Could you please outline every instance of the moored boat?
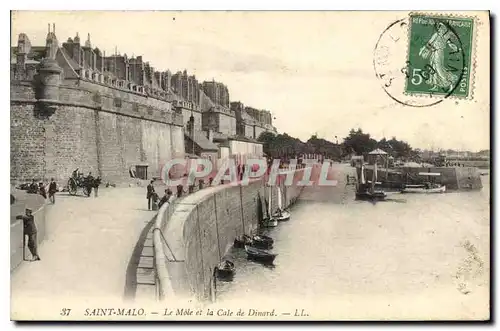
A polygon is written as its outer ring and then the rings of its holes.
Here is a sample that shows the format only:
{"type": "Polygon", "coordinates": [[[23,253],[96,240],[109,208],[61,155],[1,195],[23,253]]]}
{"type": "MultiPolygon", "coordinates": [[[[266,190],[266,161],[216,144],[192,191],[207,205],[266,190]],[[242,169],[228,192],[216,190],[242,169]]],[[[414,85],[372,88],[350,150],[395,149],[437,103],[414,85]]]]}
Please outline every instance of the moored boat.
{"type": "Polygon", "coordinates": [[[275,259],[277,255],[278,254],[273,254],[257,248],[253,247],[247,245],[246,247],[245,245],[245,250],[249,259],[258,261],[266,263],[272,263],[275,259]]]}
{"type": "Polygon", "coordinates": [[[446,192],[446,187],[447,186],[443,185],[442,186],[434,187],[427,187],[429,188],[423,187],[406,187],[401,190],[402,193],[423,193],[427,194],[432,193],[442,193],[446,192]]]}
{"type": "Polygon", "coordinates": [[[366,191],[359,191],[361,192],[356,192],[356,199],[360,200],[375,201],[384,201],[387,196],[386,192],[380,191],[372,191],[374,192],[366,191]]]}
{"type": "Polygon", "coordinates": [[[273,247],[274,241],[272,238],[264,235],[255,235],[254,237],[253,235],[251,242],[251,246],[262,249],[270,249],[273,247]]]}
{"type": "Polygon", "coordinates": [[[273,215],[271,215],[272,201],[272,189],[273,188],[269,187],[269,202],[267,210],[267,213],[268,217],[263,219],[261,223],[261,226],[266,227],[274,227],[278,226],[278,220],[273,217],[273,215]]]}
{"type": "Polygon", "coordinates": [[[361,178],[360,182],[357,187],[357,190],[355,195],[357,200],[370,201],[384,201],[388,195],[384,191],[375,189],[375,185],[377,182],[377,163],[374,164],[373,176],[372,181],[366,181],[364,171],[364,166],[362,163],[360,171],[361,173],[361,178]]]}
{"type": "Polygon", "coordinates": [[[242,235],[237,237],[236,237],[233,244],[235,248],[244,248],[245,245],[251,244],[252,240],[253,239],[249,236],[245,234],[242,235]]]}
{"type": "Polygon", "coordinates": [[[290,212],[289,212],[285,210],[278,210],[272,217],[278,221],[287,221],[289,220],[291,215],[290,212]]]}
{"type": "Polygon", "coordinates": [[[422,184],[411,185],[407,184],[401,189],[401,193],[442,193],[446,192],[446,186],[435,182],[437,177],[438,179],[441,175],[441,173],[421,172],[417,175],[427,177],[429,181],[422,184]]]}
{"type": "Polygon", "coordinates": [[[274,227],[278,226],[278,220],[274,218],[265,218],[261,223],[263,227],[274,227]]]}
{"type": "Polygon", "coordinates": [[[218,266],[216,268],[217,277],[219,278],[226,279],[231,277],[234,276],[235,270],[235,268],[234,263],[228,260],[223,260],[225,261],[220,262],[218,266]]]}
{"type": "Polygon", "coordinates": [[[272,218],[276,219],[278,221],[287,221],[289,220],[291,215],[289,211],[283,209],[283,203],[281,187],[277,186],[278,207],[278,209],[272,216],[272,218]]]}

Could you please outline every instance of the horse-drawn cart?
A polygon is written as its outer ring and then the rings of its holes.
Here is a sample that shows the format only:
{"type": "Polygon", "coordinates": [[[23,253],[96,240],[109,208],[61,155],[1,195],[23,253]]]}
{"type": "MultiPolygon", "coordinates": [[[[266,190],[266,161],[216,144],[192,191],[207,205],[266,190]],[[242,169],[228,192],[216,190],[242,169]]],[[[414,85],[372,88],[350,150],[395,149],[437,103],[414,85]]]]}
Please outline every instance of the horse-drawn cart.
{"type": "Polygon", "coordinates": [[[70,195],[76,195],[78,191],[78,188],[82,188],[85,196],[90,196],[91,191],[90,193],[89,187],[93,186],[92,185],[88,185],[89,178],[80,175],[76,176],[73,176],[69,178],[67,186],[68,186],[68,191],[70,195]]]}

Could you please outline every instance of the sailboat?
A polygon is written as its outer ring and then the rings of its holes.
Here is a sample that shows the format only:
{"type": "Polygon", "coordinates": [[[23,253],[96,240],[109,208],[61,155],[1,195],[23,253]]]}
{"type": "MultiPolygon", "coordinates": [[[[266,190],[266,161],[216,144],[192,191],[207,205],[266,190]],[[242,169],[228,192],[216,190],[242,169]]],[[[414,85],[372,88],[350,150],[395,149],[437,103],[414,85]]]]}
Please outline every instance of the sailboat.
{"type": "Polygon", "coordinates": [[[265,227],[276,227],[278,224],[278,220],[275,218],[271,216],[272,200],[272,188],[273,187],[269,186],[269,200],[268,209],[267,211],[268,217],[264,219],[263,218],[262,225],[265,227]]]}
{"type": "Polygon", "coordinates": [[[385,200],[387,194],[383,191],[379,190],[375,190],[375,185],[377,182],[377,162],[375,162],[374,167],[372,179],[369,183],[365,180],[364,169],[364,165],[361,165],[361,180],[356,193],[356,198],[362,200],[372,200],[370,201],[379,200],[385,200]]]}
{"type": "Polygon", "coordinates": [[[279,221],[287,221],[289,220],[291,215],[289,211],[283,210],[282,201],[282,194],[281,189],[278,185],[277,187],[278,203],[278,210],[274,213],[272,218],[276,219],[279,221]]]}

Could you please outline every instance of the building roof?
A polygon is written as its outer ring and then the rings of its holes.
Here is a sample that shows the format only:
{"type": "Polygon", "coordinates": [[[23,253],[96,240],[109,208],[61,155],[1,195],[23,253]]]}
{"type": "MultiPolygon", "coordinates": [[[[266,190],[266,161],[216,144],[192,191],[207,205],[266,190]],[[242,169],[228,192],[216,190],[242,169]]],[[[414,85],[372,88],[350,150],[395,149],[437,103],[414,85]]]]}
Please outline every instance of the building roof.
{"type": "MultiPolygon", "coordinates": [[[[217,145],[216,145],[212,142],[205,136],[203,132],[194,130],[194,141],[198,146],[198,147],[204,151],[218,151],[219,149],[217,145]]],[[[186,132],[184,136],[190,139],[191,139],[190,135],[186,132]]],[[[186,149],[189,151],[189,148],[186,149]]]]}
{"type": "Polygon", "coordinates": [[[388,154],[384,151],[378,148],[374,150],[370,152],[369,151],[369,155],[386,155],[388,154]]]}
{"type": "Polygon", "coordinates": [[[248,124],[254,124],[256,122],[255,118],[251,116],[244,110],[241,111],[241,116],[244,121],[248,124]]]}
{"type": "Polygon", "coordinates": [[[202,89],[200,89],[200,107],[202,112],[207,111],[209,111],[212,107],[216,106],[215,105],[211,99],[204,93],[202,89]]]}
{"type": "Polygon", "coordinates": [[[59,53],[60,51],[65,60],[73,70],[77,70],[81,68],[81,66],[68,54],[64,48],[59,48],[59,53]]]}
{"type": "Polygon", "coordinates": [[[254,139],[244,136],[236,135],[238,136],[234,136],[228,137],[229,140],[233,140],[245,142],[257,143],[258,144],[262,144],[264,143],[257,141],[259,140],[254,139]]]}
{"type": "Polygon", "coordinates": [[[222,133],[218,132],[215,132],[214,130],[213,135],[213,139],[216,140],[228,140],[229,137],[226,135],[222,133]]]}

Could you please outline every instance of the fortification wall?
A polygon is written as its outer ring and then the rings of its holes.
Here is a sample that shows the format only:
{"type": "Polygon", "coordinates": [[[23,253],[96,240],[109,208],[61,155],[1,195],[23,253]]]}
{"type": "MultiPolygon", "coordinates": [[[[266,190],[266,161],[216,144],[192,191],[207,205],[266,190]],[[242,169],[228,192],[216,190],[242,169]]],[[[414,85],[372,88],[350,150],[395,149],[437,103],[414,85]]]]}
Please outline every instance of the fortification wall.
{"type": "Polygon", "coordinates": [[[33,87],[29,83],[20,82],[11,86],[11,181],[27,181],[33,178],[46,179],[53,177],[60,181],[66,181],[76,167],[85,172],[100,173],[104,180],[118,180],[129,177],[129,167],[138,164],[149,164],[148,173],[152,176],[159,176],[162,165],[173,156],[184,156],[184,138],[182,128],[182,117],[172,112],[169,102],[84,81],[66,81],[59,89],[59,102],[53,105],[55,110],[51,115],[42,114],[38,111],[33,87]]]}
{"type": "Polygon", "coordinates": [[[254,133],[253,126],[247,125],[246,125],[244,127],[244,134],[245,136],[251,138],[255,138],[256,140],[256,137],[254,137],[254,133]]]}
{"type": "Polygon", "coordinates": [[[67,178],[76,167],[97,171],[97,152],[95,122],[94,112],[78,107],[59,106],[56,112],[49,118],[43,118],[37,117],[34,104],[17,104],[11,105],[11,180],[29,181],[33,178],[47,178],[54,177],[60,179],[67,178]]]}
{"type": "MultiPolygon", "coordinates": [[[[201,300],[209,297],[213,292],[214,278],[214,269],[223,258],[233,243],[236,237],[245,233],[250,234],[256,233],[261,215],[265,207],[265,199],[269,200],[269,191],[273,193],[272,210],[277,208],[278,189],[266,187],[265,179],[258,179],[245,186],[225,185],[203,189],[177,202],[174,212],[168,217],[163,218],[165,223],[158,226],[164,235],[168,244],[169,251],[181,261],[174,262],[170,261],[159,261],[154,265],[166,265],[166,269],[157,273],[164,276],[158,278],[158,293],[167,293],[170,288],[181,290],[169,295],[195,297],[201,300]],[[184,272],[178,272],[181,267],[184,272]]],[[[303,187],[295,186],[285,187],[281,185],[284,197],[282,205],[286,207],[295,202],[303,187]]],[[[302,176],[302,170],[296,170],[294,182],[299,181],[302,176]]],[[[162,243],[154,242],[155,249],[163,249],[162,243]]],[[[156,255],[155,259],[165,259],[165,254],[160,253],[156,255]]],[[[162,299],[169,299],[168,295],[162,299]]]]}
{"type": "Polygon", "coordinates": [[[219,131],[224,134],[231,136],[232,136],[236,134],[236,119],[235,117],[225,113],[220,112],[218,113],[219,127],[219,131]]]}
{"type": "Polygon", "coordinates": [[[187,123],[189,120],[191,115],[193,115],[194,119],[194,126],[196,131],[201,131],[202,129],[202,113],[200,112],[195,110],[191,111],[191,110],[186,108],[182,108],[183,121],[183,126],[186,127],[187,123]]]}

